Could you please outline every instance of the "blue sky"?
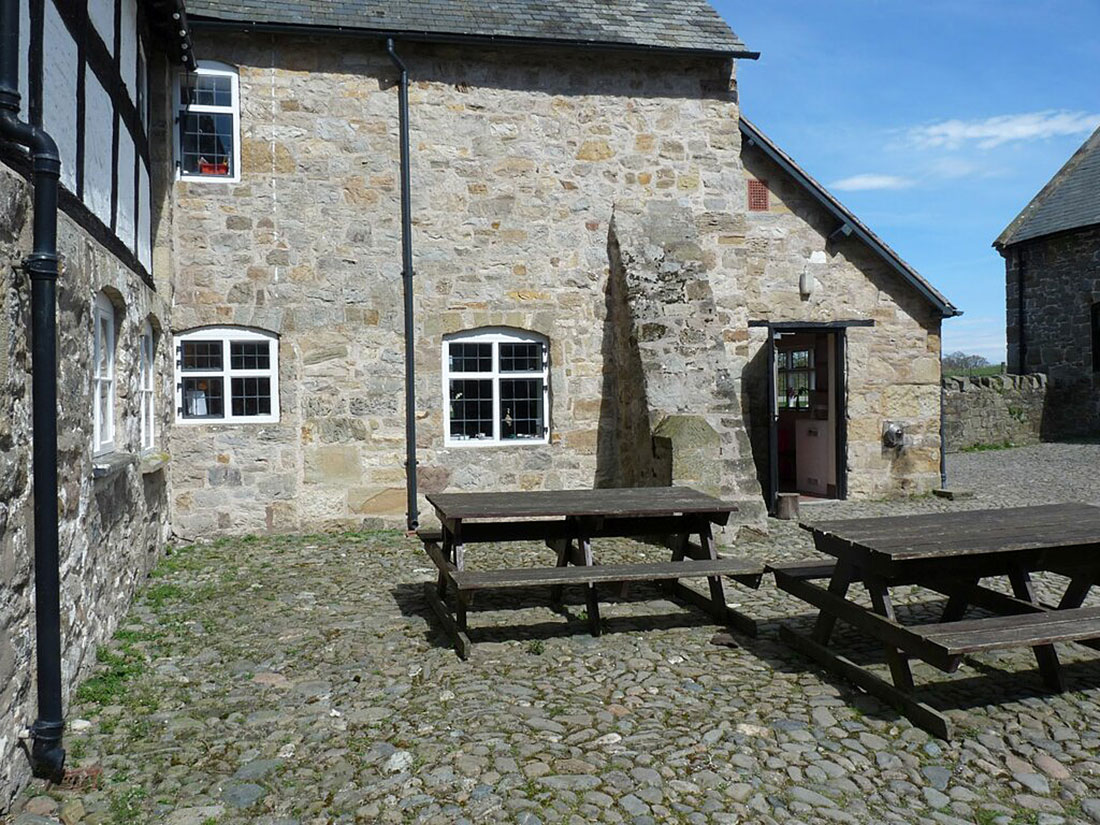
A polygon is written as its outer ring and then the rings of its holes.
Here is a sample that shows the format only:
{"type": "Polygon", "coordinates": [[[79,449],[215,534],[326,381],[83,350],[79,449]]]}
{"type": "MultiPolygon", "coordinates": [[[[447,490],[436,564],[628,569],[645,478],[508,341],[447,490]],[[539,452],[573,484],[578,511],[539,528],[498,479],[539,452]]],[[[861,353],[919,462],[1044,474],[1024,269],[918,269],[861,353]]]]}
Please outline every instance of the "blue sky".
{"type": "Polygon", "coordinates": [[[763,53],[759,61],[738,61],[741,110],[966,313],[944,324],[944,351],[966,350],[999,362],[1004,356],[1004,267],[991,242],[1100,123],[1100,0],[711,0],[748,46],[763,53]]]}

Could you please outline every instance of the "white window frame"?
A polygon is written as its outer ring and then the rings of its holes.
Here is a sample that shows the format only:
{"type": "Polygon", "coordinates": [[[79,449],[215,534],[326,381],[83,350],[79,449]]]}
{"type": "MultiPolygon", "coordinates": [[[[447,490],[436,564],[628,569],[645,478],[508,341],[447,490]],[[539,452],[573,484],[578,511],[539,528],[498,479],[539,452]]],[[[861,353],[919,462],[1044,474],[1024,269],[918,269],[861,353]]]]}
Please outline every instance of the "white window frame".
{"type": "Polygon", "coordinates": [[[139,340],[139,384],[138,393],[140,409],[140,420],[141,450],[146,451],[153,449],[156,441],[155,412],[155,341],[152,324],[146,319],[139,340]]]}
{"type": "Polygon", "coordinates": [[[279,390],[279,339],[276,334],[255,328],[216,326],[189,330],[175,335],[174,346],[176,369],[175,399],[176,403],[176,423],[187,426],[217,424],[252,424],[277,423],[280,419],[279,390]],[[219,417],[184,417],[183,382],[184,378],[211,378],[223,381],[223,415],[219,417]],[[233,415],[232,407],[232,378],[265,377],[270,378],[271,414],[248,416],[233,415]],[[219,341],[222,346],[222,367],[218,370],[182,370],[182,347],[184,342],[195,341],[219,341]],[[231,343],[253,343],[259,341],[269,343],[269,367],[265,369],[232,369],[231,364],[231,343]]]}
{"type": "Polygon", "coordinates": [[[444,336],[442,351],[442,382],[444,422],[444,442],[447,447],[503,447],[547,445],[550,439],[550,399],[549,342],[547,338],[536,333],[501,327],[493,327],[454,333],[444,336]],[[542,379],[542,393],[543,433],[541,438],[501,438],[501,404],[500,383],[501,379],[542,379]],[[468,438],[453,438],[451,432],[451,407],[450,384],[452,379],[467,380],[491,380],[493,392],[492,406],[493,434],[492,439],[468,438]],[[492,344],[492,370],[485,372],[451,372],[448,346],[455,343],[492,344]],[[501,343],[534,343],[543,345],[541,370],[526,372],[501,372],[499,351],[501,343]]]}
{"type": "Polygon", "coordinates": [[[241,157],[239,75],[236,69],[229,65],[215,61],[199,61],[196,70],[191,74],[229,77],[231,84],[231,103],[230,107],[195,104],[183,104],[180,92],[181,81],[189,72],[181,71],[175,74],[173,86],[173,140],[176,174],[176,180],[193,180],[209,182],[238,183],[241,179],[240,161],[241,157]],[[181,115],[186,111],[191,113],[232,114],[233,129],[232,174],[228,176],[185,173],[183,169],[180,130],[181,115]]]}
{"type": "Polygon", "coordinates": [[[93,454],[99,455],[115,451],[115,428],[114,424],[115,396],[115,343],[116,333],[114,305],[104,293],[99,293],[96,298],[93,314],[94,321],[92,374],[93,382],[93,454]],[[105,406],[108,413],[105,421],[102,414],[105,406]]]}

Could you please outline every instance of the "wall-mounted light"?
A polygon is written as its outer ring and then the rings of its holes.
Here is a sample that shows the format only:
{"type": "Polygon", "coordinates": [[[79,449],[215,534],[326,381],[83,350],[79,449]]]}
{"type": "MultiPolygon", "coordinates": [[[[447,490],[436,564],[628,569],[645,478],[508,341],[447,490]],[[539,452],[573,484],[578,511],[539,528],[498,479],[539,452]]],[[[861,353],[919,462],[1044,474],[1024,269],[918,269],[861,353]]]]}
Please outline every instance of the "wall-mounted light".
{"type": "Polygon", "coordinates": [[[799,291],[803,299],[807,299],[813,294],[815,282],[814,276],[810,271],[808,267],[804,267],[799,280],[799,291]]]}

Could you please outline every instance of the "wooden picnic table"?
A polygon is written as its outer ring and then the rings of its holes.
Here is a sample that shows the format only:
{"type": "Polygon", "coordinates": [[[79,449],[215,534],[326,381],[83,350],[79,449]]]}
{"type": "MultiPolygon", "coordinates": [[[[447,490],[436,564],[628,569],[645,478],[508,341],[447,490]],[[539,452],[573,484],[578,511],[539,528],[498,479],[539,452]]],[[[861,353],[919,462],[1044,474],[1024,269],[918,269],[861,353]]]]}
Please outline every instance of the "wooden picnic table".
{"type": "Polygon", "coordinates": [[[778,586],[820,609],[814,629],[808,637],[784,626],[779,631],[786,642],[904,712],[911,720],[943,739],[951,738],[948,717],[915,698],[909,658],[918,658],[948,673],[956,670],[965,654],[1016,647],[1032,647],[1044,685],[1057,692],[1065,688],[1054,642],[1077,641],[1100,650],[1100,607],[1081,607],[1100,572],[1100,507],[1081,503],[804,523],[799,525],[813,534],[816,549],[837,559],[833,562],[811,561],[769,565],[778,586]],[[893,685],[837,654],[828,646],[837,620],[848,623],[883,643],[893,685]],[[918,585],[948,598],[938,622],[915,625],[899,624],[888,591],[897,585],[918,585]],[[1070,580],[1057,606],[1039,600],[1030,574],[1039,571],[1057,572],[1070,580]],[[871,608],[846,597],[850,586],[861,582],[870,596],[871,608]],[[982,585],[982,578],[1008,577],[1012,596],[982,585]],[[963,619],[971,605],[988,613],[984,617],[963,619]],[[827,590],[812,581],[829,578],[827,590]]]}
{"type": "Polygon", "coordinates": [[[563,585],[584,586],[589,627],[594,636],[600,633],[598,585],[639,581],[664,581],[668,592],[747,633],[755,634],[756,622],[726,606],[722,577],[726,575],[755,588],[759,585],[764,565],[735,558],[723,558],[717,553],[712,526],[726,524],[737,506],[687,487],[648,487],[643,488],[477,493],[440,493],[427,496],[442,525],[441,533],[420,532],[425,549],[438,570],[437,582],[426,587],[426,597],[463,659],[472,648],[467,632],[467,612],[475,593],[484,589],[550,586],[553,602],[560,602],[563,585]],[[475,543],[540,541],[557,553],[554,565],[469,571],[466,566],[467,547],[475,543]],[[671,548],[670,562],[599,565],[593,555],[592,540],[609,537],[661,537],[671,548]],[[707,577],[710,593],[708,598],[682,584],[678,579],[707,577]],[[453,608],[446,603],[450,593],[453,608]]]}

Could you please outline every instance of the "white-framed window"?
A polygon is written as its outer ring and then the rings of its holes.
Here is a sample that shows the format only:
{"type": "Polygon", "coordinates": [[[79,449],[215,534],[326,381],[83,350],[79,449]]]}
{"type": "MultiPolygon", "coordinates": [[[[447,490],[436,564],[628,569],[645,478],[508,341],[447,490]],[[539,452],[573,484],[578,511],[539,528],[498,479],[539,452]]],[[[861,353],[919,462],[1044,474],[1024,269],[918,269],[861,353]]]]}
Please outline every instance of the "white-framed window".
{"type": "Polygon", "coordinates": [[[153,448],[155,441],[154,396],[154,373],[155,339],[151,323],[147,320],[143,327],[139,342],[139,392],[141,449],[146,450],[153,448]]]}
{"type": "Polygon", "coordinates": [[[195,72],[182,72],[177,75],[174,92],[176,115],[175,144],[178,174],[180,178],[234,182],[240,180],[240,150],[239,141],[240,119],[239,80],[236,70],[224,64],[201,60],[195,72]]]}
{"type": "Polygon", "coordinates": [[[485,328],[446,336],[442,345],[445,441],[448,446],[480,446],[547,443],[549,439],[549,399],[548,340],[537,334],[501,328],[485,328]]]}
{"type": "Polygon", "coordinates": [[[260,330],[236,327],[206,327],[185,332],[175,336],[177,421],[184,423],[223,422],[250,423],[270,423],[279,421],[278,368],[278,339],[276,335],[260,330]]]}
{"type": "Polygon", "coordinates": [[[94,396],[93,429],[93,450],[96,455],[111,452],[115,449],[114,438],[115,376],[115,310],[111,301],[103,292],[96,297],[94,310],[93,361],[93,392],[94,396]]]}

